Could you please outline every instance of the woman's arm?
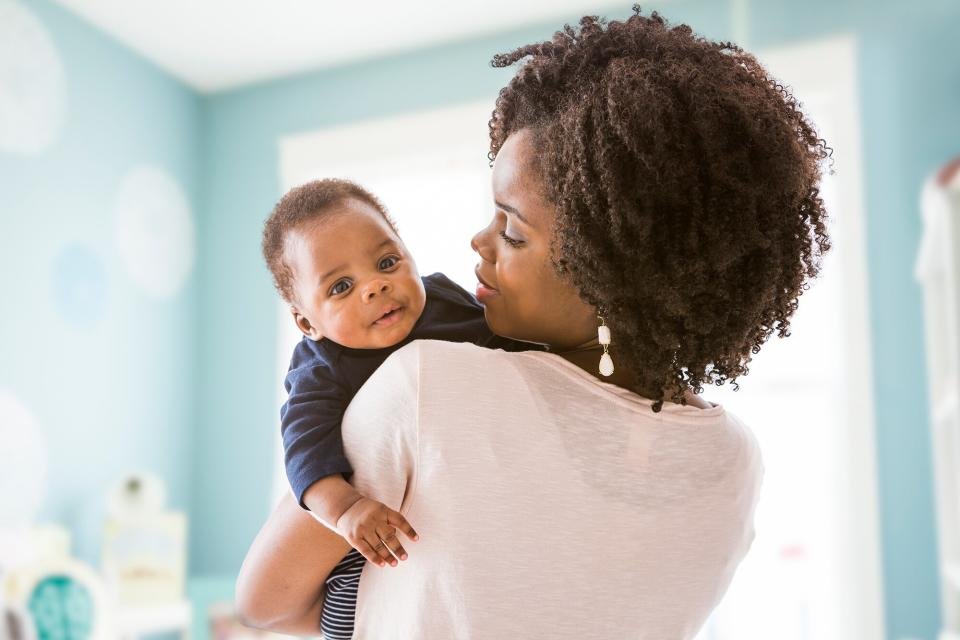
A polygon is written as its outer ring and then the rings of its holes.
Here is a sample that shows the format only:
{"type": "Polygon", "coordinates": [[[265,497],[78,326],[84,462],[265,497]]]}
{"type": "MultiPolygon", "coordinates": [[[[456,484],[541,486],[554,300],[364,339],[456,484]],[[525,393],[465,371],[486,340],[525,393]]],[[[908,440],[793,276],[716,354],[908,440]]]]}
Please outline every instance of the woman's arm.
{"type": "Polygon", "coordinates": [[[318,635],[320,631],[320,618],[325,592],[325,580],[333,568],[352,549],[346,540],[316,520],[298,505],[292,494],[287,494],[281,501],[255,539],[243,563],[237,580],[235,601],[238,616],[248,626],[295,635],[318,635]]]}

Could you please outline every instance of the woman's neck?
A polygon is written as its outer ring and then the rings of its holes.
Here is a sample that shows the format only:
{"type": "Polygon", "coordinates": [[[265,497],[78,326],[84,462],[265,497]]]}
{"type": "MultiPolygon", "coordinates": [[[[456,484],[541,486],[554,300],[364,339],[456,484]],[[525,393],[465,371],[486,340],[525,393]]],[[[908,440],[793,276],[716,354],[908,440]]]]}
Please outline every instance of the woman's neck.
{"type": "MultiPolygon", "coordinates": [[[[594,339],[568,349],[556,351],[551,351],[603,381],[608,382],[626,389],[644,397],[650,398],[650,394],[637,389],[631,371],[624,365],[615,363],[614,373],[610,376],[603,376],[599,372],[599,361],[603,350],[597,339],[594,339]]],[[[689,390],[685,390],[684,395],[688,404],[703,409],[712,408],[710,404],[689,390]]],[[[666,402],[670,401],[665,397],[666,402]]]]}
{"type": "Polygon", "coordinates": [[[623,364],[615,365],[614,373],[610,376],[602,376],[599,372],[599,360],[604,350],[596,338],[576,346],[553,352],[603,381],[617,385],[637,393],[633,386],[633,378],[629,371],[623,364]]]}

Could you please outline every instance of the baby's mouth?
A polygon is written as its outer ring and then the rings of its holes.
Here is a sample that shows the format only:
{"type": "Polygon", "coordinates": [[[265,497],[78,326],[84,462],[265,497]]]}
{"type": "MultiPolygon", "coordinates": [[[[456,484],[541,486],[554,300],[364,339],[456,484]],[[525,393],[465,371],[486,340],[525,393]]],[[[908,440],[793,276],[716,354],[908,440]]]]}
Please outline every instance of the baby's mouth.
{"type": "Polygon", "coordinates": [[[402,312],[403,307],[398,305],[392,305],[389,310],[382,314],[373,324],[378,324],[385,320],[388,320],[402,312]]]}

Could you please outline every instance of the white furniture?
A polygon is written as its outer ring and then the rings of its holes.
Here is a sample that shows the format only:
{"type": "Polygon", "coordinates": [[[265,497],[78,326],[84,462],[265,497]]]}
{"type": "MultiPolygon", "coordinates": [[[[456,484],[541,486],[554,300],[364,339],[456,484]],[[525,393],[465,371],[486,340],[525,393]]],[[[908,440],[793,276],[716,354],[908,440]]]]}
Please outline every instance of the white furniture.
{"type": "Polygon", "coordinates": [[[928,382],[935,478],[943,624],[939,640],[960,640],[960,305],[960,167],[960,157],[943,167],[926,181],[920,198],[924,229],[914,275],[923,284],[928,382]]]}
{"type": "Polygon", "coordinates": [[[162,633],[177,632],[181,640],[189,640],[192,621],[192,608],[190,602],[184,601],[163,605],[132,607],[120,607],[116,612],[114,618],[117,637],[123,640],[135,640],[144,636],[162,633]]]}

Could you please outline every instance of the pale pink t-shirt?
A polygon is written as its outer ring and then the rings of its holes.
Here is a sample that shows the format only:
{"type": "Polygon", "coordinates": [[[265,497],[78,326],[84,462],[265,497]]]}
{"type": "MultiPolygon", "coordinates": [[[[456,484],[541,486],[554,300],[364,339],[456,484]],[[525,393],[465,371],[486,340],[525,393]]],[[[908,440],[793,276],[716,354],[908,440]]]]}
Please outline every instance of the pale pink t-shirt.
{"type": "Polygon", "coordinates": [[[362,493],[403,513],[421,536],[415,543],[398,534],[410,556],[395,567],[365,564],[359,586],[354,639],[367,640],[410,639],[421,640],[547,638],[552,640],[592,638],[667,640],[692,638],[720,601],[754,538],[753,518],[764,470],[758,443],[748,427],[717,403],[708,410],[668,403],[655,415],[649,400],[598,379],[553,353],[511,353],[464,344],[420,339],[393,353],[357,393],[343,418],[345,451],[355,471],[350,482],[362,493]]]}

